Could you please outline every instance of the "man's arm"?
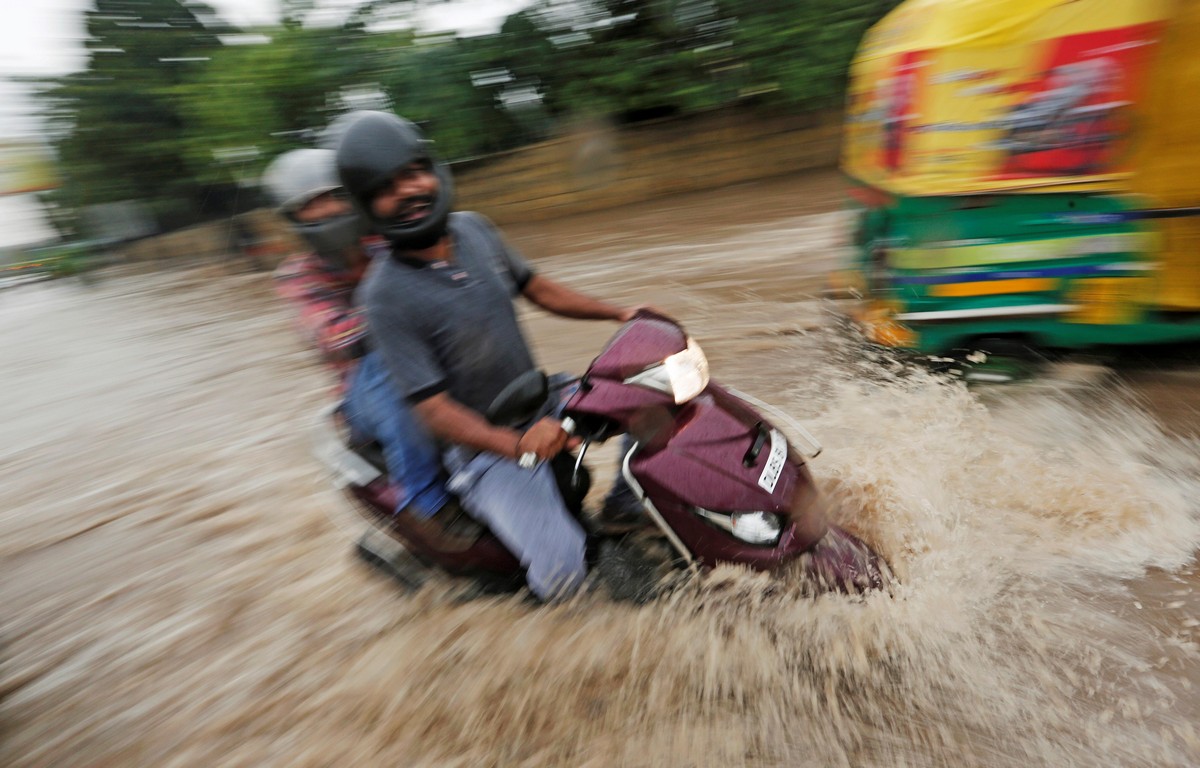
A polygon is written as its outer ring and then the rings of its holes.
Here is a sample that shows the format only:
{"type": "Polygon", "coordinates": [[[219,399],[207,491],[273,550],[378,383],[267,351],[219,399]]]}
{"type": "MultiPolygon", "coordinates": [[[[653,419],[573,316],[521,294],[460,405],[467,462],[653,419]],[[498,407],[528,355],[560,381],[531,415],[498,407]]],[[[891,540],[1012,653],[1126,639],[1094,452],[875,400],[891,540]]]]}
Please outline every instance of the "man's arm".
{"type": "Polygon", "coordinates": [[[568,435],[562,431],[561,423],[552,418],[543,418],[524,433],[519,431],[491,424],[482,415],[452,399],[446,392],[440,392],[414,404],[414,411],[432,433],[443,441],[467,446],[518,460],[524,453],[534,453],[541,461],[551,458],[563,450],[568,440],[568,435]]]}
{"type": "Polygon", "coordinates": [[[551,458],[562,450],[569,439],[558,420],[543,418],[524,433],[491,424],[479,413],[454,400],[446,390],[445,374],[431,348],[406,314],[398,311],[396,305],[383,300],[379,283],[367,283],[365,301],[379,351],[388,367],[394,385],[411,404],[412,410],[434,436],[445,442],[462,445],[519,460],[528,452],[543,460],[551,458]]]}
{"type": "Polygon", "coordinates": [[[533,303],[553,314],[568,318],[609,320],[625,322],[632,318],[638,308],[622,308],[585,295],[540,274],[534,274],[521,293],[533,303]]]}

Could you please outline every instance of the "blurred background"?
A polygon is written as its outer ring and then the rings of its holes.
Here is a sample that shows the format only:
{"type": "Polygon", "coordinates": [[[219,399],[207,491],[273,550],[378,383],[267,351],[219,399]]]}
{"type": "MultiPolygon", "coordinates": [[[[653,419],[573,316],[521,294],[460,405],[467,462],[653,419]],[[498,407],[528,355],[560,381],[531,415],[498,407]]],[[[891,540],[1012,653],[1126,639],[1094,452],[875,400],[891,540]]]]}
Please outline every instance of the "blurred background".
{"type": "Polygon", "coordinates": [[[461,164],[597,125],[620,128],[669,119],[686,122],[722,110],[746,110],[750,120],[840,107],[849,61],[865,29],[897,4],[894,0],[863,2],[743,2],[739,0],[585,0],[446,2],[226,2],[211,5],[173,0],[40,3],[8,11],[3,34],[4,107],[0,119],[7,198],[0,247],[43,245],[58,240],[113,244],[243,213],[261,204],[256,181],[265,163],[282,151],[312,142],[328,122],[345,111],[363,108],[391,109],[423,126],[444,159],[461,164]]]}
{"type": "MultiPolygon", "coordinates": [[[[881,281],[888,302],[896,271],[880,268],[901,217],[859,218],[838,165],[845,127],[882,174],[890,135],[939,172],[947,143],[972,163],[1000,124],[988,114],[917,131],[901,79],[884,72],[847,99],[851,61],[869,28],[900,4],[894,0],[482,0],[470,2],[51,0],[7,4],[0,18],[0,619],[0,765],[7,766],[859,766],[1200,765],[1200,581],[1194,556],[1200,541],[1200,356],[1194,344],[1166,352],[1132,340],[1124,360],[1083,352],[1004,387],[976,388],[867,341],[824,294],[855,248],[862,278],[881,281]],[[866,539],[898,573],[892,592],[812,598],[796,581],[722,566],[648,605],[619,604],[591,591],[564,605],[534,606],[515,595],[467,600],[445,579],[410,594],[351,556],[363,523],[345,510],[311,452],[309,429],[334,396],[333,377],[296,329],[268,271],[297,246],[258,189],[260,172],[279,152],[310,145],[336,116],[357,108],[391,109],[421,124],[454,171],[461,207],[486,211],[540,271],[619,305],[653,304],[680,320],[703,347],[716,377],[801,419],[826,447],[811,469],[835,521],[866,539]]],[[[520,316],[543,369],[582,372],[615,327],[563,321],[522,305],[520,316]]],[[[1038,90],[1004,49],[937,85],[949,112],[972,93],[1006,108],[1038,90]]],[[[1015,245],[1087,226],[1136,231],[1143,221],[1063,200],[1063,209],[1019,209],[1003,221],[1015,245]]],[[[964,205],[956,193],[918,215],[929,241],[994,237],[991,190],[964,205]]],[[[1008,30],[1011,8],[1061,11],[1090,24],[1100,2],[958,0],[1008,30]]],[[[1089,276],[1156,258],[1117,250],[1085,254],[1089,276]]],[[[587,457],[603,489],[616,448],[601,445],[587,457]]],[[[1176,70],[1200,72],[1195,46],[1175,40],[1176,70]]],[[[902,295],[921,300],[942,285],[919,274],[902,295]]],[[[951,0],[909,0],[910,21],[951,0]]],[[[1010,301],[987,290],[940,300],[1010,301]]],[[[907,75],[920,69],[906,49],[892,55],[907,75]]],[[[995,279],[1028,280],[1023,260],[995,279]]],[[[1200,312],[1165,324],[1200,330],[1200,312]]]]}

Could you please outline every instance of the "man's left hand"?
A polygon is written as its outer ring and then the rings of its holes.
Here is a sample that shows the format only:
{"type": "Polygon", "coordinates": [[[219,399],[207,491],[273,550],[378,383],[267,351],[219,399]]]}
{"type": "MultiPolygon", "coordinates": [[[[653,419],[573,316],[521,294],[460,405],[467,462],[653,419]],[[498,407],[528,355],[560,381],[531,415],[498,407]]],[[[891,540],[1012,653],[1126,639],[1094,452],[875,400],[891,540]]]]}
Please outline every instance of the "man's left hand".
{"type": "Polygon", "coordinates": [[[622,323],[628,322],[634,318],[638,313],[644,311],[668,317],[666,313],[652,305],[646,304],[642,304],[622,310],[615,320],[622,323]]]}
{"type": "Polygon", "coordinates": [[[544,417],[529,428],[519,439],[516,446],[514,458],[520,459],[524,454],[529,453],[535,454],[538,460],[544,461],[550,459],[568,447],[571,438],[562,428],[562,423],[556,419],[549,417],[544,417]]]}

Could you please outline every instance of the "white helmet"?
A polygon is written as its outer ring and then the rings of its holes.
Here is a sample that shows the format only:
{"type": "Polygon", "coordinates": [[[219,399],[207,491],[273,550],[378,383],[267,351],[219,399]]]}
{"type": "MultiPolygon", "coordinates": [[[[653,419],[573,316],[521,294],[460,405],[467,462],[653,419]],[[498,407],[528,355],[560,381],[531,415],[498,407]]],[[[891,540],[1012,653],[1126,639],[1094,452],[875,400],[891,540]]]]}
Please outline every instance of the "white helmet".
{"type": "Polygon", "coordinates": [[[289,217],[315,197],[342,188],[337,172],[335,151],[328,149],[305,148],[292,150],[279,156],[268,165],[262,177],[262,184],[267,190],[280,213],[289,217]]]}
{"type": "Polygon", "coordinates": [[[341,264],[347,248],[358,246],[360,238],[367,232],[367,222],[355,211],[314,222],[301,222],[295,216],[296,212],[320,195],[342,189],[336,166],[336,154],[333,150],[306,148],[286,152],[272,161],[263,174],[262,185],[274,201],[278,211],[290,221],[293,231],[307,240],[320,257],[341,264]]]}

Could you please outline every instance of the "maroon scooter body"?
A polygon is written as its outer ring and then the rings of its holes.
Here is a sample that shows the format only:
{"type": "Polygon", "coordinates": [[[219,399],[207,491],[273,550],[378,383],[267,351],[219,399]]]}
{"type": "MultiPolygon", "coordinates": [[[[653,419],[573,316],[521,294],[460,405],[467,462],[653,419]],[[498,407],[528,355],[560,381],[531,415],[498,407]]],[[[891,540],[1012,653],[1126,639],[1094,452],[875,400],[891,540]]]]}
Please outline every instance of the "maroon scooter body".
{"type": "Polygon", "coordinates": [[[651,504],[691,554],[701,564],[740,563],[762,571],[775,568],[811,549],[829,530],[812,478],[804,461],[769,422],[722,387],[712,382],[696,397],[678,405],[673,395],[633,383],[630,379],[687,349],[688,337],[674,321],[651,313],[641,313],[615,336],[593,362],[563,413],[578,422],[578,434],[628,432],[639,443],[629,460],[629,470],[651,504]],[[693,511],[697,508],[718,513],[761,511],[781,516],[786,522],[777,541],[771,544],[754,544],[741,540],[693,511]]]}
{"type": "Polygon", "coordinates": [[[769,434],[772,427],[717,385],[711,383],[705,392],[682,407],[662,445],[656,441],[633,456],[629,468],[657,510],[698,560],[709,567],[722,562],[743,564],[761,570],[773,569],[812,547],[828,531],[808,467],[789,447],[774,488],[770,493],[759,484],[770,455],[765,449],[752,462],[743,459],[764,430],[769,434]],[[737,511],[759,510],[779,515],[788,521],[775,545],[762,546],[746,543],[717,528],[691,510],[696,507],[712,510],[737,511]]]}

